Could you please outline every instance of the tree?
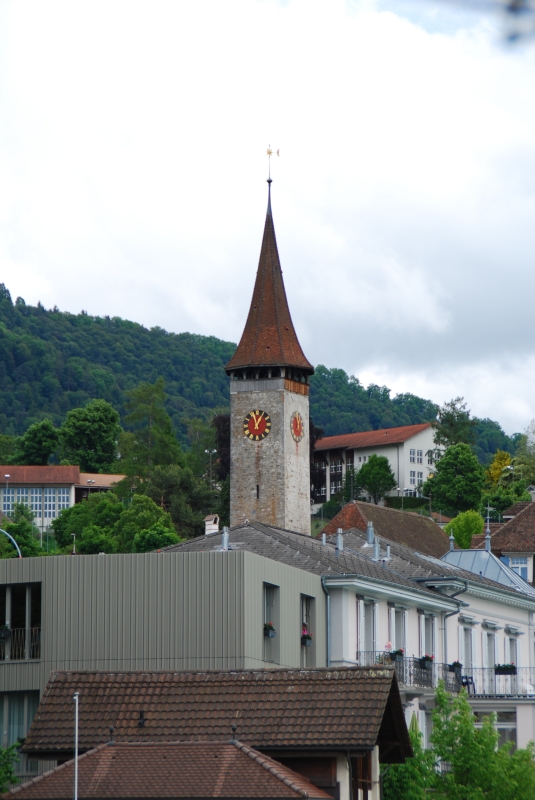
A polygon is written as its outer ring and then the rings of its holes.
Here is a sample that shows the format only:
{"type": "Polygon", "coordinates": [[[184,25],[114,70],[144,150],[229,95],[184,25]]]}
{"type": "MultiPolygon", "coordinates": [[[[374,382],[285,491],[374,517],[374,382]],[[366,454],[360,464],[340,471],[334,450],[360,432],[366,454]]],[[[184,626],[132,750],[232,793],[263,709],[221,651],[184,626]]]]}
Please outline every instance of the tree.
{"type": "Polygon", "coordinates": [[[16,450],[17,437],[4,434],[0,434],[0,463],[5,464],[12,464],[11,459],[16,450]]]}
{"type": "Polygon", "coordinates": [[[426,481],[422,488],[423,494],[432,497],[434,506],[453,515],[463,511],[479,508],[482,494],[482,489],[484,482],[484,471],[468,444],[460,443],[449,447],[436,466],[435,474],[426,481]]]}
{"type": "Polygon", "coordinates": [[[230,414],[226,413],[215,414],[212,420],[212,425],[215,430],[215,447],[217,451],[215,466],[215,473],[219,481],[224,481],[230,474],[231,457],[230,456],[230,443],[231,439],[230,432],[230,414]]]}
{"type": "Polygon", "coordinates": [[[511,465],[511,455],[503,450],[497,450],[491,464],[487,470],[487,481],[490,486],[497,486],[505,467],[511,465]]]}
{"type": "Polygon", "coordinates": [[[535,483],[535,418],[529,425],[526,430],[519,438],[516,454],[514,461],[515,470],[520,472],[527,485],[535,483]]]}
{"type": "Polygon", "coordinates": [[[184,459],[175,435],[171,419],[164,407],[166,397],[164,379],[160,376],[154,384],[142,382],[134,389],[128,392],[126,406],[128,412],[124,423],[134,428],[134,432],[130,439],[130,446],[128,456],[125,460],[127,474],[145,478],[149,476],[154,465],[173,465],[184,459]]]}
{"type": "Polygon", "coordinates": [[[177,531],[183,536],[189,537],[204,533],[203,518],[214,505],[213,494],[205,480],[194,476],[190,468],[177,465],[153,467],[150,477],[143,484],[143,492],[165,511],[169,513],[177,531]]]}
{"type": "Polygon", "coordinates": [[[357,473],[358,486],[366,491],[372,497],[375,504],[378,504],[380,500],[388,492],[395,488],[397,484],[394,474],[386,457],[373,454],[369,458],[367,463],[363,465],[357,473]]]}
{"type": "Polygon", "coordinates": [[[433,730],[430,738],[432,749],[425,751],[417,742],[414,732],[410,733],[414,756],[403,764],[391,766],[383,777],[384,800],[422,800],[430,795],[443,800],[530,800],[535,796],[535,764],[533,743],[513,751],[511,743],[498,747],[499,735],[496,729],[496,714],[488,714],[483,717],[481,728],[476,728],[476,719],[464,689],[456,696],[449,695],[444,689],[444,682],[440,681],[435,693],[435,707],[432,713],[433,721],[433,730]]]}
{"type": "Polygon", "coordinates": [[[14,765],[19,761],[17,745],[14,744],[6,748],[0,748],[0,793],[5,793],[12,787],[21,782],[14,772],[14,765]]]}
{"type": "Polygon", "coordinates": [[[175,534],[175,529],[169,514],[160,507],[150,498],[144,495],[134,495],[130,507],[123,511],[114,528],[114,533],[117,538],[117,552],[134,552],[134,541],[136,534],[149,529],[158,522],[166,529],[175,534]]]}
{"type": "Polygon", "coordinates": [[[434,436],[435,444],[447,448],[458,443],[471,444],[475,444],[475,428],[477,424],[476,420],[470,418],[470,412],[467,408],[467,404],[463,402],[464,398],[458,397],[446,403],[437,411],[437,419],[433,426],[435,431],[434,436]]]}
{"type": "Polygon", "coordinates": [[[17,440],[16,450],[11,463],[22,465],[47,465],[50,457],[57,449],[59,444],[59,431],[54,426],[48,418],[29,426],[24,435],[17,440]]]}
{"type": "Polygon", "coordinates": [[[137,553],[153,551],[167,547],[182,541],[174,531],[170,531],[162,522],[157,522],[148,529],[138,532],[135,536],[133,542],[133,551],[137,553]]]}
{"type": "Polygon", "coordinates": [[[461,549],[470,549],[471,542],[474,535],[478,535],[482,533],[484,526],[484,519],[477,511],[469,510],[459,514],[445,526],[445,531],[448,536],[453,534],[455,541],[461,549]]]}
{"type": "Polygon", "coordinates": [[[84,407],[69,411],[60,431],[61,450],[63,455],[70,463],[79,465],[81,470],[87,472],[112,472],[116,465],[117,451],[117,441],[121,431],[118,414],[111,404],[103,400],[93,400],[84,407]]]}
{"type": "MultiPolygon", "coordinates": [[[[4,524],[5,529],[16,541],[23,557],[31,557],[43,555],[43,551],[38,540],[39,532],[33,522],[34,515],[30,509],[24,504],[15,504],[11,517],[11,521],[4,524]]],[[[6,551],[6,557],[12,557],[17,554],[13,549],[6,551]]]]}
{"type": "MultiPolygon", "coordinates": [[[[84,552],[82,541],[85,531],[95,527],[106,535],[114,535],[115,526],[124,510],[124,506],[113,492],[91,494],[88,499],[61,511],[57,518],[53,520],[51,525],[54,537],[59,547],[67,551],[72,549],[74,533],[76,535],[77,551],[84,552]]],[[[88,549],[89,547],[89,539],[94,538],[94,533],[90,532],[88,536],[88,549]]],[[[113,552],[109,549],[104,549],[104,552],[113,552]]],[[[101,552],[101,548],[95,552],[101,552]]]]}
{"type": "Polygon", "coordinates": [[[432,750],[425,750],[422,744],[423,737],[414,721],[416,717],[413,711],[409,734],[414,756],[407,759],[404,763],[387,768],[383,775],[383,791],[382,796],[383,800],[424,800],[428,796],[426,789],[433,784],[436,761],[436,757],[432,750]]]}

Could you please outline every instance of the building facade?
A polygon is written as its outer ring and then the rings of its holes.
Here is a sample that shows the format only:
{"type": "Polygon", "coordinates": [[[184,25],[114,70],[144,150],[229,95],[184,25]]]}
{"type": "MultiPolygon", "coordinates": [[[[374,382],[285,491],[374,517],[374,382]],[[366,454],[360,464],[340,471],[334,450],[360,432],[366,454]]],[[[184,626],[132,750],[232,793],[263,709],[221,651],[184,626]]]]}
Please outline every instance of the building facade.
{"type": "Polygon", "coordinates": [[[249,314],[238,348],[225,369],[230,378],[231,418],[231,467],[230,518],[232,526],[246,520],[257,521],[309,534],[310,530],[309,379],[314,370],[304,355],[294,329],[286,296],[276,241],[269,194],[266,219],[259,263],[249,314]]]}
{"type": "Polygon", "coordinates": [[[428,454],[434,447],[432,426],[428,423],[417,425],[407,426],[335,436],[325,437],[317,442],[315,448],[315,463],[324,477],[314,488],[315,510],[342,490],[344,479],[348,469],[353,468],[357,472],[373,454],[386,457],[395,476],[398,488],[391,492],[391,496],[414,496],[433,470],[433,460],[428,454]]]}

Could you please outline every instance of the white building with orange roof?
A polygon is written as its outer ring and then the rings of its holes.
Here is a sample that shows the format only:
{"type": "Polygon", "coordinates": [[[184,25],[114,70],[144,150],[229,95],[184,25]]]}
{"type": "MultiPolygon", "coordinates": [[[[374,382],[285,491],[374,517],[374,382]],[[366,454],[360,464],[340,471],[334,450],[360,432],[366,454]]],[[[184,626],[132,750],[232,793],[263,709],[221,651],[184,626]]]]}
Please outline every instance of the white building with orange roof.
{"type": "Polygon", "coordinates": [[[316,504],[324,503],[341,490],[347,469],[353,466],[356,472],[364,465],[372,454],[386,457],[396,478],[398,489],[392,492],[393,497],[400,495],[413,496],[433,471],[433,459],[427,455],[435,447],[433,429],[430,423],[421,424],[324,437],[315,444],[315,463],[319,465],[324,475],[324,480],[316,488],[314,499],[316,504]]]}

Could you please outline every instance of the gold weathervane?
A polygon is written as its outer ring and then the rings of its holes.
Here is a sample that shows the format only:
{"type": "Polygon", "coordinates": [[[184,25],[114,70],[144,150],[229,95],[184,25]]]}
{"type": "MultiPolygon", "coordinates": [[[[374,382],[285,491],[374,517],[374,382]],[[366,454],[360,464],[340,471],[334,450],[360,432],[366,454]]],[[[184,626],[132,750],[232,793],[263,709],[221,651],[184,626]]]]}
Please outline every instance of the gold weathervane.
{"type": "MultiPolygon", "coordinates": [[[[268,154],[268,177],[270,180],[270,166],[271,156],[273,155],[274,151],[272,150],[270,144],[266,151],[267,156],[268,154]]],[[[276,149],[276,155],[280,157],[280,149],[276,149]]]]}

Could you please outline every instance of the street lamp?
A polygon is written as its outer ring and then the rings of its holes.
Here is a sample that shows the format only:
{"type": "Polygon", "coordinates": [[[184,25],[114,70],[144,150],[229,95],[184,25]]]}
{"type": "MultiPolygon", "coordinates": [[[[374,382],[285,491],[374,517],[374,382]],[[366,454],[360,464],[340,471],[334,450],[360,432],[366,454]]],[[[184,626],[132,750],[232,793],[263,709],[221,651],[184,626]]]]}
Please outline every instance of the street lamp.
{"type": "Polygon", "coordinates": [[[210,491],[212,491],[212,456],[218,451],[215,449],[206,449],[204,453],[209,454],[209,471],[210,487],[210,491]]]}
{"type": "Polygon", "coordinates": [[[399,496],[399,492],[401,491],[403,492],[401,496],[402,500],[402,505],[401,509],[403,512],[404,508],[404,496],[406,491],[408,491],[405,487],[403,490],[399,487],[395,487],[398,492],[398,498],[399,496]]]}
{"type": "Polygon", "coordinates": [[[509,465],[505,467],[508,470],[512,470],[512,495],[513,505],[515,501],[514,484],[515,479],[514,476],[514,465],[509,465]]]}

